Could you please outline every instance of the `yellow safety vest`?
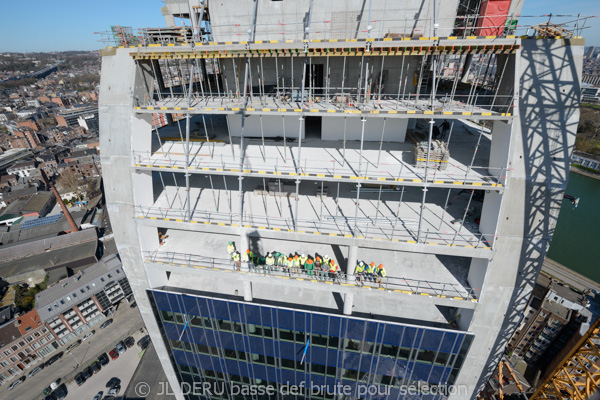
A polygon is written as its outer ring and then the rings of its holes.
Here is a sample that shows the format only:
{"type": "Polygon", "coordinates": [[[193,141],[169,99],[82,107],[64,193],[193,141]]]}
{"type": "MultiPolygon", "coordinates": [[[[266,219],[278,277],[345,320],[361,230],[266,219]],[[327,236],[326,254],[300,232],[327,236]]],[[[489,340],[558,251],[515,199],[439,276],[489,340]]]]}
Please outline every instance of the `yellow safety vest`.
{"type": "Polygon", "coordinates": [[[373,274],[375,271],[375,267],[370,265],[368,265],[366,269],[366,272],[370,274],[373,274]]]}
{"type": "Polygon", "coordinates": [[[234,261],[238,261],[240,260],[240,256],[239,253],[234,253],[232,257],[234,261]]]}
{"type": "Polygon", "coordinates": [[[382,268],[377,270],[377,274],[382,277],[386,277],[386,272],[384,268],[382,268]]]}
{"type": "Polygon", "coordinates": [[[267,257],[266,260],[266,265],[272,266],[273,264],[274,266],[274,261],[275,263],[274,257],[267,257]]]}
{"type": "Polygon", "coordinates": [[[305,264],[308,258],[309,257],[301,257],[300,259],[300,263],[303,264],[305,264]]]}
{"type": "Polygon", "coordinates": [[[247,253],[243,253],[241,258],[243,262],[248,262],[249,260],[249,255],[247,253]]]}
{"type": "Polygon", "coordinates": [[[359,264],[357,264],[355,269],[355,273],[363,273],[364,271],[364,265],[362,266],[359,264]]]}
{"type": "Polygon", "coordinates": [[[227,246],[227,250],[230,254],[231,253],[235,250],[235,246],[232,244],[233,245],[229,245],[227,246]]]}

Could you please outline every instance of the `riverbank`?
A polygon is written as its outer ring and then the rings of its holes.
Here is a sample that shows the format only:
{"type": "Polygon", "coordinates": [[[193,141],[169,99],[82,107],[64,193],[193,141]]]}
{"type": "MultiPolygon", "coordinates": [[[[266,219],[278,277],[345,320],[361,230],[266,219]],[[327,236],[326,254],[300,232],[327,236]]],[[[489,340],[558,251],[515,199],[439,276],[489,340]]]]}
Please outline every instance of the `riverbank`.
{"type": "Polygon", "coordinates": [[[597,179],[595,180],[600,180],[600,174],[594,173],[591,172],[577,167],[573,165],[570,166],[570,171],[573,172],[592,178],[597,179]]]}
{"type": "Polygon", "coordinates": [[[543,274],[554,278],[570,287],[582,292],[588,289],[593,289],[596,291],[600,291],[600,284],[593,280],[584,276],[561,264],[551,259],[547,258],[544,261],[541,272],[543,274]]]}

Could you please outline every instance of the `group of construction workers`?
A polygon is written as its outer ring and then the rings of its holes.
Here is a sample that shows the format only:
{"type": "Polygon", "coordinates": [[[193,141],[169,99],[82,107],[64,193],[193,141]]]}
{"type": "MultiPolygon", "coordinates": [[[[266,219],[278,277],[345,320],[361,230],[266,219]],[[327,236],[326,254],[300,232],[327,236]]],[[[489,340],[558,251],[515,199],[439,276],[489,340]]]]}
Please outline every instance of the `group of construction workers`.
{"type": "Polygon", "coordinates": [[[299,275],[303,274],[321,280],[325,280],[330,279],[335,280],[339,279],[340,268],[336,261],[327,255],[322,257],[317,254],[313,257],[309,255],[303,254],[291,253],[287,255],[280,252],[270,252],[263,257],[249,249],[244,253],[241,254],[237,251],[233,242],[228,243],[227,250],[233,262],[235,271],[241,271],[241,263],[246,263],[250,271],[262,272],[266,274],[275,271],[280,271],[290,275],[295,274],[299,275]]]}
{"type": "MultiPolygon", "coordinates": [[[[227,250],[233,262],[236,271],[241,271],[241,263],[246,263],[250,271],[268,273],[276,271],[280,271],[290,275],[295,274],[299,275],[304,274],[320,280],[339,280],[340,268],[338,264],[331,258],[327,255],[322,257],[316,253],[315,257],[295,253],[287,255],[279,252],[270,252],[264,257],[261,256],[248,249],[242,254],[236,250],[234,242],[228,242],[227,250]]],[[[375,282],[381,287],[387,274],[383,264],[376,265],[373,261],[369,265],[362,260],[357,262],[354,272],[355,278],[358,285],[364,286],[366,282],[375,282]]]]}
{"type": "Polygon", "coordinates": [[[367,280],[368,281],[375,282],[381,287],[383,283],[383,279],[387,276],[386,271],[382,263],[378,266],[372,261],[369,265],[363,261],[358,261],[354,271],[356,281],[358,285],[363,286],[367,280]]]}

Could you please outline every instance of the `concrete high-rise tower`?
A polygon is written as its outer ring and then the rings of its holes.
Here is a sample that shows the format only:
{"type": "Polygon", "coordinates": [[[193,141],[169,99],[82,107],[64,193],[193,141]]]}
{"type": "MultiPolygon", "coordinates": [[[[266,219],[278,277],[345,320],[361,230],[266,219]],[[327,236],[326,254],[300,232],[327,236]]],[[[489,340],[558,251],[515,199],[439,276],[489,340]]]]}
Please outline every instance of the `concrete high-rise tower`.
{"type": "Polygon", "coordinates": [[[172,0],[163,9],[168,27],[144,29],[140,38],[116,29],[117,45],[103,50],[100,102],[101,153],[108,208],[125,271],[168,378],[180,398],[401,398],[420,387],[414,398],[434,398],[423,385],[444,389],[452,399],[472,398],[490,376],[520,319],[550,241],[566,185],[578,118],[583,39],[520,37],[513,33],[521,1],[370,1],[172,0]],[[309,258],[308,268],[289,269],[270,265],[269,252],[309,258]],[[224,385],[225,392],[187,394],[177,389],[182,383],[224,385]],[[274,395],[237,395],[238,384],[278,390],[274,395]],[[384,266],[387,276],[355,274],[359,262],[384,266]],[[312,269],[318,259],[334,259],[342,270],[337,273],[312,269]],[[231,241],[242,255],[239,263],[231,260],[227,248],[231,241]],[[165,114],[166,127],[152,127],[153,114],[165,114]],[[295,395],[281,393],[287,385],[305,386],[295,395]],[[242,262],[248,248],[259,260],[242,262]]]}

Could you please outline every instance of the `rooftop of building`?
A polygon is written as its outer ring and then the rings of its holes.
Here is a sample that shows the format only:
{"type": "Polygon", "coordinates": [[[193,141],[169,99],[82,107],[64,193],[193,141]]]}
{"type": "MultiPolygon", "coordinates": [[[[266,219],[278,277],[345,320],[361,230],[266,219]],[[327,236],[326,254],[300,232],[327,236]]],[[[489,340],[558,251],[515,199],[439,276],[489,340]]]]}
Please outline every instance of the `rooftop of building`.
{"type": "Polygon", "coordinates": [[[39,314],[35,308],[17,318],[17,325],[19,332],[20,330],[21,335],[25,335],[29,331],[38,328],[43,325],[43,321],[41,320],[39,314]]]}
{"type": "Polygon", "coordinates": [[[0,349],[14,341],[19,339],[22,335],[17,326],[16,325],[17,320],[13,319],[1,326],[0,327],[0,349]]]}
{"type": "Polygon", "coordinates": [[[563,320],[563,322],[568,321],[571,315],[571,310],[560,304],[553,301],[550,301],[546,299],[542,302],[541,307],[542,309],[550,313],[555,317],[559,318],[563,320]]]}
{"type": "Polygon", "coordinates": [[[43,192],[39,191],[27,201],[27,203],[23,206],[22,210],[28,212],[34,212],[41,213],[47,207],[49,202],[55,201],[55,195],[51,192],[43,192]]]}
{"type": "Polygon", "coordinates": [[[549,289],[556,293],[558,296],[577,304],[584,305],[586,301],[586,296],[582,293],[576,291],[567,286],[553,280],[550,285],[549,289]]]}
{"type": "Polygon", "coordinates": [[[78,304],[82,301],[99,292],[109,283],[113,281],[125,278],[125,276],[120,259],[115,255],[108,255],[96,264],[64,280],[60,281],[43,291],[36,294],[35,306],[43,321],[51,316],[61,313],[78,304]]]}

